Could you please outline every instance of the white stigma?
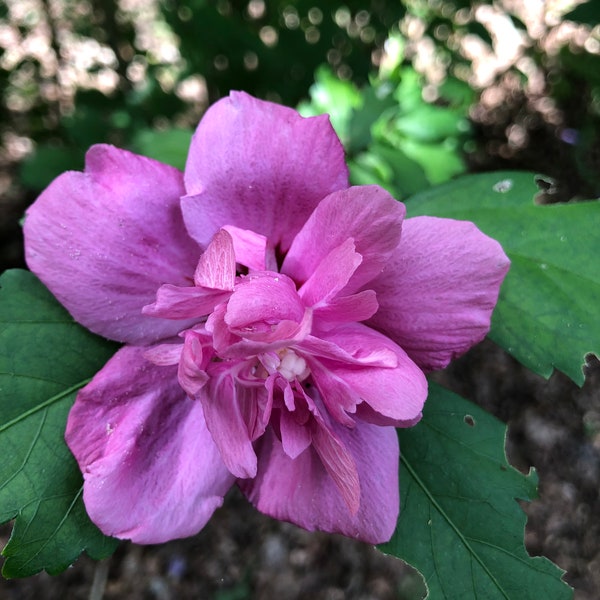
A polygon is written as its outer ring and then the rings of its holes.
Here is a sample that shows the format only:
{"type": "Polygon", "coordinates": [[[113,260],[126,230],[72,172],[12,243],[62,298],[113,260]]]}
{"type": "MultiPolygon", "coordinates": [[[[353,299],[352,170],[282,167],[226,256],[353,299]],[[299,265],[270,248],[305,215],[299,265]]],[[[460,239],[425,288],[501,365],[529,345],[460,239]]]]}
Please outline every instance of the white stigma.
{"type": "Polygon", "coordinates": [[[293,350],[285,349],[280,355],[280,363],[277,369],[281,375],[289,381],[297,380],[302,381],[308,377],[310,373],[309,369],[304,358],[296,354],[293,350]]]}

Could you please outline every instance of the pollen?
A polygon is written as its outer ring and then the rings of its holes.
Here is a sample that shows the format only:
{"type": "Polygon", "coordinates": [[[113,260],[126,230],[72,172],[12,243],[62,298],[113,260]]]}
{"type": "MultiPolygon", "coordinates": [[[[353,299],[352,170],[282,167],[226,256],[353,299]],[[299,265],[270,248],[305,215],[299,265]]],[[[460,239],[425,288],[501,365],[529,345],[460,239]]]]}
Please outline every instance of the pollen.
{"type": "Polygon", "coordinates": [[[280,355],[280,363],[277,369],[283,377],[284,377],[289,381],[297,380],[302,381],[310,375],[310,371],[304,358],[300,356],[290,349],[284,349],[280,355]]]}

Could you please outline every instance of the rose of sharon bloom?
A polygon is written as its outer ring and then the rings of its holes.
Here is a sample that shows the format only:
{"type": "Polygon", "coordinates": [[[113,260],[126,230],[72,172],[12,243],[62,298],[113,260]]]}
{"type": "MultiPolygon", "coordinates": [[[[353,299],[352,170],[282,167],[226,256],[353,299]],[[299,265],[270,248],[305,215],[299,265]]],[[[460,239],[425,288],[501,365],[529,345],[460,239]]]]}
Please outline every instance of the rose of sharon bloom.
{"type": "Polygon", "coordinates": [[[94,332],[125,344],[78,395],[68,419],[66,439],[84,475],[84,503],[91,518],[106,535],[153,544],[199,532],[235,482],[258,511],[309,529],[337,532],[373,543],[387,542],[395,529],[399,508],[397,427],[413,426],[419,419],[428,390],[424,372],[442,367],[484,337],[509,262],[497,242],[485,236],[471,223],[424,217],[404,220],[406,208],[377,186],[349,187],[343,149],[326,116],[304,119],[291,109],[258,100],[236,92],[209,108],[192,140],[185,172],[104,144],[89,150],[84,173],[68,172],[55,179],[28,211],[25,226],[27,263],[77,321],[94,332]]]}

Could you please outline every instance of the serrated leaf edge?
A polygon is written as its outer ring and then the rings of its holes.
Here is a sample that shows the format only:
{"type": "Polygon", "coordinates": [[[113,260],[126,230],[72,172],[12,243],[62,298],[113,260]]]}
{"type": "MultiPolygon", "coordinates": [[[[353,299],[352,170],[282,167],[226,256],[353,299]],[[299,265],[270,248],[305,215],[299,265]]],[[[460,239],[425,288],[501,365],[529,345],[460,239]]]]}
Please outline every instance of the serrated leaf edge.
{"type": "Polygon", "coordinates": [[[462,533],[431,494],[426,486],[421,480],[416,472],[412,467],[405,457],[401,454],[401,462],[409,472],[433,506],[443,517],[450,526],[467,549],[469,553],[480,565],[502,595],[507,600],[511,599],[505,592],[496,578],[486,565],[472,548],[468,541],[462,533]]]}
{"type": "MultiPolygon", "coordinates": [[[[28,564],[32,562],[47,546],[61,528],[73,510],[76,503],[83,493],[83,484],[77,492],[67,510],[60,521],[56,526],[51,535],[47,537],[46,541],[42,545],[28,560],[19,567],[18,571],[24,570],[28,564]]],[[[10,545],[11,539],[3,549],[1,554],[9,560],[11,555],[6,553],[6,549],[10,549],[10,545]]],[[[82,549],[77,554],[78,557],[84,549],[82,549]]]]}

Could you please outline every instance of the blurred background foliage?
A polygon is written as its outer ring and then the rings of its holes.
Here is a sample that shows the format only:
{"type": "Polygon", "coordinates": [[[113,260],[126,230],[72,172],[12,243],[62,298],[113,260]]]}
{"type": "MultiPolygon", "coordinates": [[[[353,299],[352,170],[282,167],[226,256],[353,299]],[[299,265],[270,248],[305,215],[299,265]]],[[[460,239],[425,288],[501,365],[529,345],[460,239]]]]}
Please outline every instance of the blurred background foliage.
{"type": "Polygon", "coordinates": [[[560,183],[549,190],[559,199],[599,196],[600,190],[600,3],[563,0],[505,0],[470,2],[457,0],[187,0],[5,0],[0,6],[0,194],[0,228],[5,266],[19,264],[15,224],[26,205],[61,171],[82,168],[85,150],[93,143],[109,142],[183,167],[191,133],[207,106],[233,89],[297,107],[306,115],[328,112],[346,147],[353,183],[379,183],[401,198],[465,172],[514,167],[542,171],[560,183]]]}

